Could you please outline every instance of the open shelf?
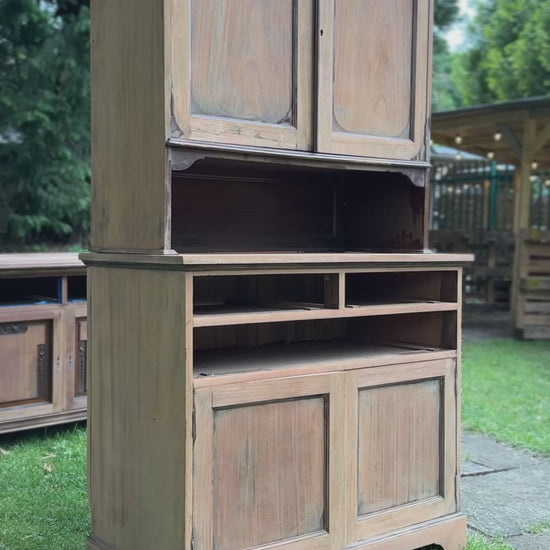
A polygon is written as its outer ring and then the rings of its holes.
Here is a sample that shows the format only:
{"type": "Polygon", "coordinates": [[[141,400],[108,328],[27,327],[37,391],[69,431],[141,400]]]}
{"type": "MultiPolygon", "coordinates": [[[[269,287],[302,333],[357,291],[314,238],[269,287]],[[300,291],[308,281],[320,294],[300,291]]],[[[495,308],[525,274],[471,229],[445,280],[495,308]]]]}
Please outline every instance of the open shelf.
{"type": "Polygon", "coordinates": [[[61,277],[23,277],[21,278],[10,278],[2,279],[0,287],[0,307],[9,306],[34,305],[39,305],[57,303],[61,303],[61,277]]]}
{"type": "Polygon", "coordinates": [[[303,375],[309,372],[338,371],[392,364],[400,364],[428,359],[439,359],[456,356],[456,351],[396,342],[378,345],[346,341],[332,341],[330,342],[306,342],[287,344],[269,344],[258,347],[243,349],[223,349],[198,352],[194,358],[194,369],[195,387],[232,382],[253,378],[258,379],[272,377],[275,370],[279,376],[303,375]],[[224,380],[213,380],[220,377],[224,380]]]}

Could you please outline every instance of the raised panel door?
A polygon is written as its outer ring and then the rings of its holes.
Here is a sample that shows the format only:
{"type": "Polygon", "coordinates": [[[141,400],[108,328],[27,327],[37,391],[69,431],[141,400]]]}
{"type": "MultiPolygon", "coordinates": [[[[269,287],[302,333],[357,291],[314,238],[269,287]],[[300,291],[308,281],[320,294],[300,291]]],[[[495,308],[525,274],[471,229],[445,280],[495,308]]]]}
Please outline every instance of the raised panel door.
{"type": "Polygon", "coordinates": [[[247,382],[195,390],[196,424],[196,438],[194,448],[193,500],[195,549],[200,550],[237,550],[275,544],[294,549],[329,549],[334,544],[343,548],[343,470],[342,466],[343,418],[343,392],[336,387],[343,382],[343,376],[330,374],[254,382],[247,382]]]}
{"type": "Polygon", "coordinates": [[[311,123],[313,32],[313,8],[311,0],[185,0],[174,5],[177,24],[172,32],[173,85],[171,137],[175,139],[192,140],[230,144],[304,150],[311,148],[311,123]]]}
{"type": "Polygon", "coordinates": [[[429,95],[430,32],[432,3],[428,0],[321,0],[319,4],[318,40],[318,77],[317,150],[321,152],[346,154],[402,160],[425,160],[426,120],[429,95]]]}
{"type": "Polygon", "coordinates": [[[357,465],[351,469],[352,478],[348,497],[349,513],[349,529],[351,540],[366,538],[445,515],[456,511],[456,437],[455,360],[450,360],[413,363],[404,366],[392,365],[350,373],[351,385],[349,392],[354,392],[355,397],[349,400],[351,437],[348,442],[348,452],[357,465]]]}

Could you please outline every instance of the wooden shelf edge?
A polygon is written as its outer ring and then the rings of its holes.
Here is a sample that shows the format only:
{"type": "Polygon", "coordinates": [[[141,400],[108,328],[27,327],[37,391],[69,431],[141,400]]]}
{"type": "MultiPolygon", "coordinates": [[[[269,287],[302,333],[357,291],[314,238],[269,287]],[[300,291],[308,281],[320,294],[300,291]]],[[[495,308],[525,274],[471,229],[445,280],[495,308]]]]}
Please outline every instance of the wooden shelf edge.
{"type": "Polygon", "coordinates": [[[457,302],[423,302],[421,303],[402,303],[348,307],[340,309],[331,309],[323,308],[317,309],[277,310],[262,310],[257,312],[243,313],[195,314],[193,318],[193,324],[195,328],[233,325],[310,320],[348,318],[404,314],[449,311],[455,311],[459,308],[457,302]]]}
{"type": "Polygon", "coordinates": [[[305,268],[309,266],[313,268],[325,267],[334,268],[339,265],[347,267],[398,267],[459,266],[472,262],[475,257],[471,254],[451,254],[404,252],[371,253],[367,252],[317,253],[300,252],[294,253],[246,253],[148,254],[101,252],[82,253],[80,257],[86,265],[97,266],[115,266],[132,268],[173,269],[200,271],[207,269],[220,270],[228,268],[271,269],[278,267],[284,268],[296,267],[305,268]]]}

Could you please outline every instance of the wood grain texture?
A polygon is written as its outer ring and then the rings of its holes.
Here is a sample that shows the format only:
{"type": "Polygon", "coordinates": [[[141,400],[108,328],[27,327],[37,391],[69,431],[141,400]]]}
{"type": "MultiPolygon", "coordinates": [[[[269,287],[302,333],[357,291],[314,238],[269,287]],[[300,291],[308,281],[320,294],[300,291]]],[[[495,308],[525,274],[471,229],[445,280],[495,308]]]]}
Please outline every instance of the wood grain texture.
{"type": "Polygon", "coordinates": [[[441,385],[436,379],[416,383],[365,389],[359,391],[358,482],[357,516],[360,516],[440,495],[441,463],[440,451],[441,385]]]}
{"type": "Polygon", "coordinates": [[[116,548],[181,550],[190,534],[186,530],[188,513],[184,509],[189,503],[186,486],[191,466],[191,399],[190,374],[186,369],[186,291],[185,274],[167,271],[91,268],[89,274],[90,294],[89,321],[90,367],[89,390],[89,488],[92,507],[92,539],[105,540],[116,548]]]}
{"type": "Polygon", "coordinates": [[[165,2],[146,0],[122,0],[113,3],[109,0],[96,0],[91,6],[92,146],[92,213],[91,248],[117,250],[163,250],[169,247],[169,222],[167,210],[169,199],[167,167],[167,155],[164,144],[168,135],[169,119],[169,88],[164,81],[168,79],[164,49],[165,2]]]}
{"type": "Polygon", "coordinates": [[[335,1],[334,20],[334,122],[336,131],[408,139],[410,135],[411,102],[413,98],[411,87],[411,77],[413,62],[413,53],[414,3],[391,0],[365,2],[360,0],[335,1]]]}
{"type": "Polygon", "coordinates": [[[223,550],[246,548],[308,534],[326,529],[325,504],[326,479],[325,402],[320,396],[295,400],[216,410],[214,416],[213,462],[215,515],[214,526],[214,547],[223,550]]]}
{"type": "Polygon", "coordinates": [[[52,327],[50,321],[46,321],[17,322],[0,324],[0,407],[19,405],[35,401],[51,401],[52,359],[52,327]]]}
{"type": "Polygon", "coordinates": [[[261,0],[242,0],[236,1],[220,0],[191,0],[191,109],[193,114],[249,120],[274,124],[292,123],[293,60],[293,0],[282,0],[266,3],[261,0]]]}
{"type": "Polygon", "coordinates": [[[345,543],[342,516],[345,500],[344,482],[345,474],[342,452],[345,420],[343,381],[341,376],[330,374],[277,379],[196,390],[195,397],[197,416],[197,436],[195,447],[194,515],[195,543],[199,549],[220,548],[249,548],[264,544],[283,544],[286,548],[310,550],[343,547],[345,543]]]}
{"type": "Polygon", "coordinates": [[[173,5],[173,27],[179,30],[171,34],[172,76],[173,105],[172,110],[172,137],[181,140],[196,140],[237,145],[307,150],[311,149],[312,132],[313,30],[313,1],[277,0],[273,2],[254,0],[222,1],[224,2],[187,0],[173,5]]]}
{"type": "Polygon", "coordinates": [[[349,493],[348,529],[354,539],[367,539],[457,511],[456,488],[457,483],[455,365],[454,360],[418,362],[414,364],[383,367],[348,373],[350,377],[356,376],[354,383],[356,400],[349,403],[351,424],[357,429],[357,437],[349,442],[347,449],[357,460],[351,471],[353,485],[349,493]]]}
{"type": "Polygon", "coordinates": [[[317,152],[345,154],[407,160],[420,157],[425,158],[426,121],[428,113],[430,82],[428,67],[431,60],[431,30],[432,4],[430,0],[409,2],[377,0],[368,2],[334,0],[322,0],[319,4],[319,31],[317,37],[318,56],[317,61],[317,152]]]}

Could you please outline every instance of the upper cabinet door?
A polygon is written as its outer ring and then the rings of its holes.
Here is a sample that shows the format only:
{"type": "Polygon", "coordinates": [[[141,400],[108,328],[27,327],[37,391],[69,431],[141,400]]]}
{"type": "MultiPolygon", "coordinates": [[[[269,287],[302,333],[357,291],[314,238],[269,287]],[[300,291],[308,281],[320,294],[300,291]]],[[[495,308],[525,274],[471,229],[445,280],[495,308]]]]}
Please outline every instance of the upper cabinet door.
{"type": "Polygon", "coordinates": [[[172,93],[171,138],[241,145],[307,150],[312,148],[312,122],[311,101],[312,95],[314,10],[312,0],[183,0],[173,3],[171,55],[172,93]]]}
{"type": "Polygon", "coordinates": [[[318,45],[318,75],[317,150],[321,152],[403,160],[425,160],[426,122],[430,95],[429,70],[431,59],[431,32],[432,0],[319,0],[317,39],[318,45]]]}

